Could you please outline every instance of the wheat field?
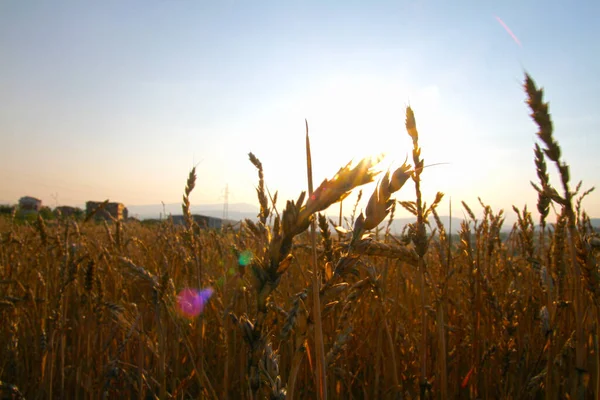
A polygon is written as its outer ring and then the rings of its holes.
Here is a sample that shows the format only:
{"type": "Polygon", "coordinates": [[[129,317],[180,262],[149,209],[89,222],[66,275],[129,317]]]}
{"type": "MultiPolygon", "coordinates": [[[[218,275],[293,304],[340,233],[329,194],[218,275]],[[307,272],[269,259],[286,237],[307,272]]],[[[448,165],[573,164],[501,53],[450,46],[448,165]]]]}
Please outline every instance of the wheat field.
{"type": "Polygon", "coordinates": [[[35,223],[21,223],[13,217],[0,218],[0,387],[2,398],[59,399],[327,399],[583,399],[600,397],[599,331],[600,281],[597,258],[600,242],[581,201],[592,191],[572,183],[567,162],[562,157],[542,91],[527,74],[523,86],[537,133],[533,165],[540,180],[531,184],[538,194],[537,209],[493,210],[483,202],[460,206],[467,216],[457,235],[446,231],[436,209],[445,194],[429,199],[421,198],[422,159],[417,121],[411,107],[406,108],[406,133],[412,138],[411,160],[392,172],[376,175],[374,159],[344,166],[332,177],[313,189],[309,137],[307,132],[308,192],[282,204],[266,190],[266,175],[259,158],[250,152],[250,167],[257,170],[258,222],[244,221],[238,229],[208,230],[197,226],[190,213],[189,195],[203,186],[192,169],[185,185],[182,208],[186,225],[178,226],[169,221],[152,224],[116,221],[103,224],[88,220],[64,219],[52,224],[39,217],[35,223]],[[339,204],[352,191],[371,181],[378,182],[363,213],[341,221],[331,221],[323,215],[330,206],[339,204]],[[400,235],[392,235],[389,227],[399,206],[414,214],[414,222],[400,235]],[[516,213],[518,220],[508,235],[501,233],[506,213],[516,213]],[[559,182],[549,180],[550,168],[557,168],[559,182]],[[395,200],[400,189],[405,199],[412,192],[413,202],[395,200]]]}

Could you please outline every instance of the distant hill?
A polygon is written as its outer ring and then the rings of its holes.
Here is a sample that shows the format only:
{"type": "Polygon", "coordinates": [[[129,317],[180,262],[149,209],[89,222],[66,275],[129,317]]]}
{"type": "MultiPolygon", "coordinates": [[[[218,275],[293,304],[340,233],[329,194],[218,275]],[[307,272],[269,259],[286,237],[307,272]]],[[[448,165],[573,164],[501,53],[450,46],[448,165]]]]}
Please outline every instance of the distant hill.
{"type": "MultiPolygon", "coordinates": [[[[453,233],[458,233],[461,227],[463,219],[454,217],[451,220],[451,227],[450,226],[449,216],[440,216],[440,219],[442,222],[447,233],[451,229],[453,233]]],[[[416,221],[416,218],[400,218],[394,220],[392,224],[392,233],[401,233],[405,226],[416,221]]],[[[437,228],[436,222],[432,216],[429,220],[430,225],[433,230],[437,228]]],[[[385,226],[386,222],[381,225],[385,226]]]]}
{"type": "MultiPolygon", "coordinates": [[[[150,205],[128,206],[129,216],[134,216],[140,219],[156,219],[171,215],[182,215],[181,203],[171,203],[163,205],[161,204],[150,205]]],[[[256,220],[260,209],[254,205],[246,203],[229,204],[228,219],[236,221],[247,219],[256,220]]],[[[191,210],[192,214],[199,214],[219,218],[223,218],[223,204],[206,204],[202,205],[192,205],[191,210]]],[[[399,234],[406,225],[415,221],[415,218],[400,218],[394,220],[392,224],[392,232],[399,234]]],[[[452,218],[452,229],[453,233],[457,233],[460,228],[461,218],[452,218]]],[[[446,230],[449,230],[449,224],[448,217],[440,216],[441,219],[444,224],[446,230]]],[[[332,220],[337,221],[337,216],[329,215],[332,220]]],[[[431,218],[432,227],[435,227],[435,221],[431,218]]],[[[384,222],[380,225],[384,228],[388,222],[384,222]]]]}
{"type": "MultiPolygon", "coordinates": [[[[182,215],[181,203],[164,204],[164,210],[162,204],[132,206],[128,206],[129,215],[142,219],[157,219],[163,217],[170,215],[182,215]]],[[[250,219],[256,221],[259,210],[257,206],[247,203],[235,203],[229,204],[228,217],[229,220],[238,221],[246,219],[250,219]]],[[[223,204],[205,204],[201,205],[191,205],[192,214],[199,214],[219,218],[223,218],[223,204]]],[[[392,224],[392,233],[401,233],[403,229],[406,225],[415,221],[415,218],[406,217],[395,219],[392,224]]],[[[460,229],[460,225],[463,220],[462,218],[452,217],[452,233],[457,233],[460,229]]],[[[440,216],[446,230],[449,231],[449,223],[448,216],[440,216]]],[[[592,218],[591,221],[593,226],[600,229],[600,218],[592,218]]],[[[509,231],[512,227],[512,223],[505,222],[502,231],[509,231]]],[[[333,214],[327,216],[331,219],[337,222],[338,216],[333,214]]],[[[435,221],[430,217],[430,223],[432,228],[436,227],[435,221]]],[[[380,225],[385,228],[387,221],[386,221],[380,225]]]]}
{"type": "MultiPolygon", "coordinates": [[[[181,203],[170,203],[163,206],[162,204],[144,205],[137,205],[127,206],[130,216],[134,216],[140,219],[153,219],[164,218],[170,215],[182,215],[182,209],[181,203]]],[[[258,213],[258,207],[245,203],[229,204],[228,219],[233,220],[240,220],[248,218],[255,219],[258,213]]],[[[199,214],[219,218],[223,218],[223,204],[206,204],[202,205],[192,205],[191,210],[192,214],[199,214]]]]}

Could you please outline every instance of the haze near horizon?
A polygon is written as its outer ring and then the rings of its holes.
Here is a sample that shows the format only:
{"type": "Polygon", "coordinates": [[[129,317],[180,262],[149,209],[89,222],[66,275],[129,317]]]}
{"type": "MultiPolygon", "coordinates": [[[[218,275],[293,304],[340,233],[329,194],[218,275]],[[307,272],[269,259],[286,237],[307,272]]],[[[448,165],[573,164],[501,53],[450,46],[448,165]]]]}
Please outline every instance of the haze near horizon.
{"type": "MultiPolygon", "coordinates": [[[[198,182],[191,198],[194,204],[222,203],[226,184],[229,188],[229,202],[255,204],[256,171],[247,158],[251,151],[263,162],[266,182],[271,192],[279,191],[280,204],[306,190],[304,118],[310,126],[315,183],[331,177],[350,160],[385,153],[384,167],[401,164],[412,148],[404,127],[404,107],[409,103],[415,112],[426,165],[442,163],[426,169],[422,177],[425,200],[430,202],[438,190],[447,194],[440,208],[447,210],[450,196],[456,210],[463,199],[475,209],[478,195],[495,209],[527,205],[535,211],[536,194],[528,181],[537,181],[533,157],[536,127],[529,117],[521,82],[526,70],[545,91],[564,158],[570,165],[573,183],[583,179],[584,189],[598,185],[599,116],[600,82],[595,78],[600,58],[593,48],[600,36],[599,3],[583,3],[507,1],[500,5],[463,1],[454,3],[419,1],[377,2],[236,2],[147,1],[87,3],[71,1],[0,2],[0,195],[0,203],[14,203],[23,195],[36,196],[49,205],[75,205],[106,198],[130,205],[180,202],[189,169],[197,164],[198,182]]],[[[600,216],[600,198],[593,192],[584,204],[590,216],[600,216]]],[[[404,201],[415,197],[410,184],[396,196],[404,201]]],[[[551,164],[551,179],[557,180],[551,164]]]]}

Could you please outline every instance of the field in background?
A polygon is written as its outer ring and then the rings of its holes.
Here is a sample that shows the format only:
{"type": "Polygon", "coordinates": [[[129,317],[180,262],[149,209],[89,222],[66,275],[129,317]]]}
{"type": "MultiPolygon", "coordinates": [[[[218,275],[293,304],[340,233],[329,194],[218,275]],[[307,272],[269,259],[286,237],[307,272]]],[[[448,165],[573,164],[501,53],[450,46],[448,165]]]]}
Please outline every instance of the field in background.
{"type": "Polygon", "coordinates": [[[562,160],[542,92],[528,76],[524,85],[540,142],[534,154],[539,200],[536,212],[512,207],[519,219],[508,235],[502,232],[505,213],[482,204],[461,205],[468,216],[457,236],[447,234],[435,208],[444,195],[422,200],[419,181],[423,167],[416,121],[410,107],[406,113],[406,128],[413,141],[412,162],[377,178],[368,159],[343,168],[331,179],[283,205],[265,191],[263,166],[252,153],[250,159],[258,173],[259,221],[246,221],[239,229],[203,230],[191,218],[189,196],[198,183],[193,169],[186,184],[183,205],[185,225],[176,226],[168,221],[147,225],[137,222],[99,223],[66,219],[50,226],[40,216],[35,222],[19,223],[9,217],[0,219],[0,388],[3,398],[161,398],[275,399],[294,398],[414,398],[593,398],[600,394],[599,314],[600,284],[597,258],[600,241],[581,205],[588,192],[572,185],[567,164],[562,160]],[[379,183],[365,210],[335,231],[321,214],[356,188],[376,178],[379,183]],[[200,314],[190,317],[179,293],[186,288],[210,288],[214,291],[210,299],[197,298],[200,314]],[[396,208],[403,207],[415,215],[414,222],[398,237],[388,232],[396,208]],[[400,203],[393,199],[397,191],[415,192],[415,201],[400,203]],[[561,182],[550,182],[547,170],[557,166],[561,182]]]}

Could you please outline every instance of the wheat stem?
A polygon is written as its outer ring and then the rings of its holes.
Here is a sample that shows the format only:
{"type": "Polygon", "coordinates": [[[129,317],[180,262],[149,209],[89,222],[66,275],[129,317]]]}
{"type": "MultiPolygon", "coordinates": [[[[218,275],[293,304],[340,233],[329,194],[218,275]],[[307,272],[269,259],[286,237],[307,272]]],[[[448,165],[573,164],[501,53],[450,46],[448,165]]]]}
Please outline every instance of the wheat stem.
{"type": "MultiPolygon", "coordinates": [[[[314,328],[315,338],[317,385],[319,397],[322,400],[327,400],[327,384],[325,366],[325,356],[323,338],[320,302],[320,276],[318,266],[316,243],[316,223],[314,217],[311,222],[311,235],[313,272],[312,277],[313,309],[315,327],[314,328]]],[[[306,154],[307,162],[308,190],[309,198],[313,196],[312,164],[308,124],[305,119],[306,131],[306,154]]]]}

